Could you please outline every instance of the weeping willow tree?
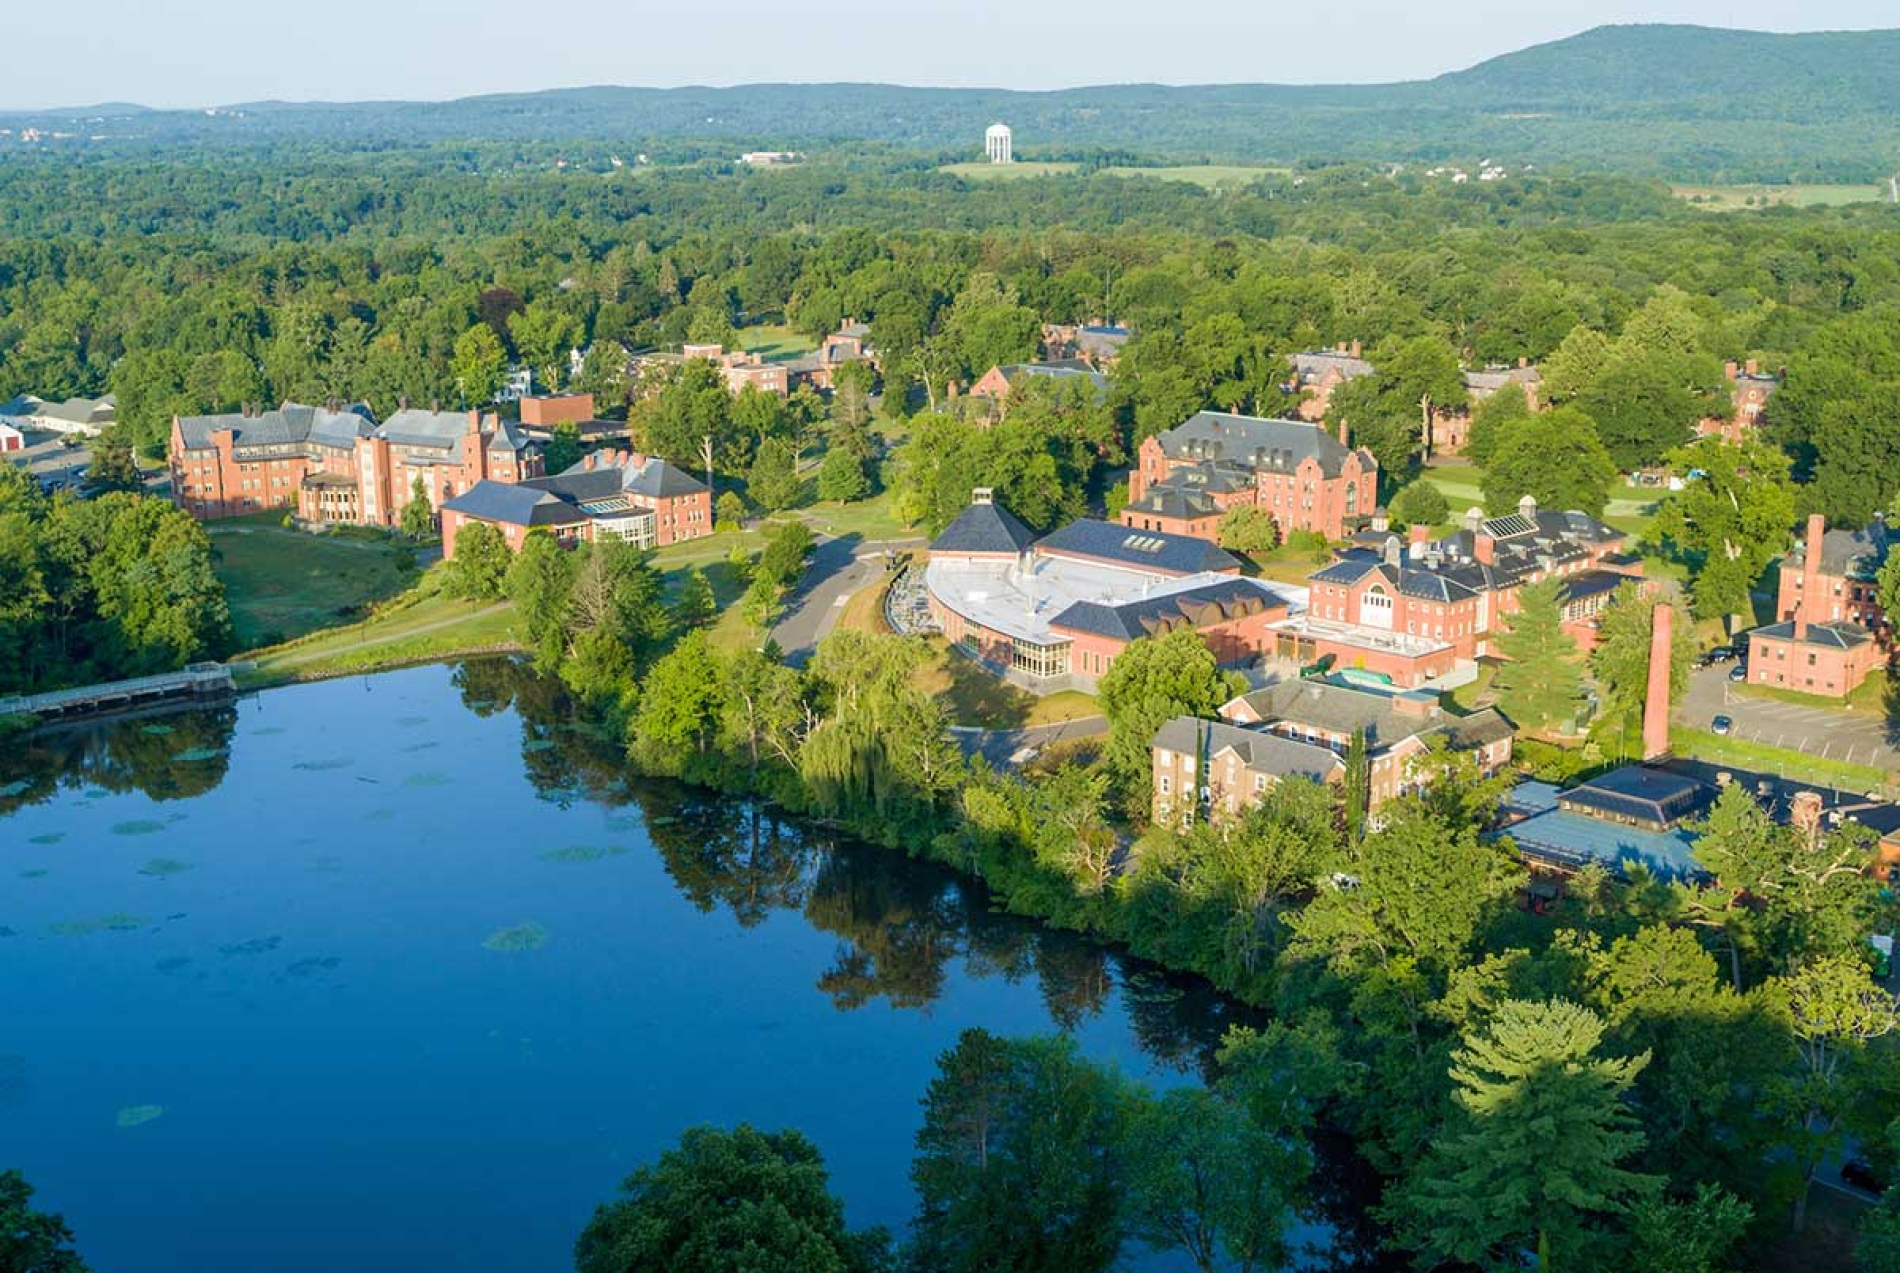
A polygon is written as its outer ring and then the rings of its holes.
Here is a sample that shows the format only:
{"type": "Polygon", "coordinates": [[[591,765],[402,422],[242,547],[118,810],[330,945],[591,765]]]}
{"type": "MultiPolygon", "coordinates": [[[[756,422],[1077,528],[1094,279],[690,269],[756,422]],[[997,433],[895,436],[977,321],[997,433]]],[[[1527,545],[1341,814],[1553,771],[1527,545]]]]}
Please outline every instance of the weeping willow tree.
{"type": "Polygon", "coordinates": [[[870,810],[881,816],[933,810],[954,785],[961,769],[958,752],[947,736],[949,717],[941,702],[915,687],[916,674],[928,658],[928,648],[916,639],[843,631],[832,634],[816,651],[809,669],[822,705],[822,716],[799,750],[798,767],[817,808],[834,815],[870,810]]]}

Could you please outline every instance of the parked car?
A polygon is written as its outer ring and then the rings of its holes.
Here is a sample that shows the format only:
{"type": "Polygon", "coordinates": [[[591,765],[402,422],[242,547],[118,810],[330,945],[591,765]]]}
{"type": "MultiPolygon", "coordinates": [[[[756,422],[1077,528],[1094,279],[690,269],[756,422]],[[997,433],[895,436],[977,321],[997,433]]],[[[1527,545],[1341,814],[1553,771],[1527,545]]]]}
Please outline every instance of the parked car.
{"type": "Polygon", "coordinates": [[[1733,721],[1728,715],[1715,715],[1711,721],[1711,731],[1718,736],[1728,736],[1733,730],[1733,721]]]}
{"type": "Polygon", "coordinates": [[[1862,1159],[1852,1159],[1843,1164],[1840,1173],[1843,1182],[1855,1188],[1872,1193],[1884,1193],[1888,1184],[1869,1161],[1862,1159]]]}
{"type": "Polygon", "coordinates": [[[1744,661],[1731,669],[1728,675],[1728,681],[1737,683],[1746,682],[1748,678],[1748,667],[1744,661]]]}

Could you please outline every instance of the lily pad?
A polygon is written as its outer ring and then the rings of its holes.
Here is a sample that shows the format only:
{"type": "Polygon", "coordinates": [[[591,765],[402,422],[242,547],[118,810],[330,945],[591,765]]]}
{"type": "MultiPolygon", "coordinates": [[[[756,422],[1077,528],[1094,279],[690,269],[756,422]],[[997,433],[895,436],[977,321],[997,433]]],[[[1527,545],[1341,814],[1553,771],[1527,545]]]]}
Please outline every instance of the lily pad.
{"type": "Polygon", "coordinates": [[[286,732],[286,727],[272,725],[258,728],[250,732],[255,736],[271,736],[281,734],[286,732]]]}
{"type": "Polygon", "coordinates": [[[401,750],[406,753],[415,753],[436,748],[440,746],[439,742],[431,740],[404,746],[401,750]]]}
{"type": "Polygon", "coordinates": [[[50,832],[29,837],[28,843],[36,845],[51,845],[60,842],[65,836],[65,832],[50,832]]]}
{"type": "Polygon", "coordinates": [[[181,874],[192,869],[192,864],[176,859],[159,857],[151,859],[139,870],[139,874],[148,876],[161,877],[181,874]]]}
{"type": "Polygon", "coordinates": [[[288,976],[299,978],[310,978],[335,969],[340,966],[341,958],[333,956],[309,957],[295,961],[286,967],[285,971],[288,976]]]}
{"type": "Polygon", "coordinates": [[[553,740],[545,739],[534,739],[523,744],[523,751],[529,753],[545,752],[554,748],[556,744],[553,740]]]}
{"type": "Polygon", "coordinates": [[[222,758],[226,754],[222,749],[212,748],[191,748],[177,754],[175,759],[186,762],[203,762],[222,758]]]}
{"type": "Polygon", "coordinates": [[[122,1129],[134,1128],[153,1121],[163,1116],[165,1112],[164,1107],[156,1104],[146,1104],[125,1107],[117,1112],[117,1126],[122,1129]]]}
{"type": "Polygon", "coordinates": [[[435,772],[425,772],[410,775],[403,780],[403,785],[408,787],[417,788],[437,787],[447,785],[451,780],[447,775],[435,772]]]}
{"type": "Polygon", "coordinates": [[[586,863],[624,854],[628,851],[622,846],[573,845],[547,851],[538,855],[541,860],[553,863],[586,863]]]}
{"type": "Polygon", "coordinates": [[[49,871],[45,868],[29,868],[19,872],[19,878],[24,879],[35,879],[42,878],[48,875],[49,871]]]}
{"type": "Polygon", "coordinates": [[[396,718],[395,723],[398,727],[409,728],[419,727],[427,724],[429,718],[424,716],[409,715],[396,718]]]}
{"type": "Polygon", "coordinates": [[[548,932],[539,923],[529,922],[516,926],[497,930],[482,942],[483,947],[491,951],[511,953],[536,950],[545,945],[548,939],[548,932]]]}
{"type": "Polygon", "coordinates": [[[240,943],[222,946],[218,949],[223,956],[249,956],[267,953],[276,950],[281,943],[281,938],[277,936],[251,939],[240,943]]]}
{"type": "Polygon", "coordinates": [[[0,798],[10,798],[22,795],[29,791],[32,785],[30,781],[23,779],[9,782],[0,786],[0,798]]]}
{"type": "Polygon", "coordinates": [[[108,931],[133,931],[145,925],[147,921],[144,917],[122,913],[115,913],[86,919],[66,921],[52,925],[48,931],[58,936],[82,936],[108,931]]]}
{"type": "Polygon", "coordinates": [[[164,823],[147,819],[140,819],[117,823],[110,828],[112,834],[123,836],[144,835],[161,832],[164,828],[164,823]]]}
{"type": "Polygon", "coordinates": [[[336,770],[349,767],[353,762],[347,758],[332,758],[328,759],[295,762],[292,767],[299,770],[315,772],[336,770]]]}

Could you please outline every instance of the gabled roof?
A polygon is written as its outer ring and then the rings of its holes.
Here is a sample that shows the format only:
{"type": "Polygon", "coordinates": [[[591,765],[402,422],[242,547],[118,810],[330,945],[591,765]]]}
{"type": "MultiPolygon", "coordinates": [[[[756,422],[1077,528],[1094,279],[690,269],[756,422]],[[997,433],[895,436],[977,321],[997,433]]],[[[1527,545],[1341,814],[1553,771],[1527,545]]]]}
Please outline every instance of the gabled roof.
{"type": "Polygon", "coordinates": [[[1051,533],[1036,544],[1038,552],[1085,557],[1161,574],[1190,575],[1209,571],[1222,572],[1238,570],[1240,561],[1214,544],[1195,537],[1135,529],[1103,521],[1080,519],[1051,533]]]}
{"type": "Polygon", "coordinates": [[[357,438],[368,436],[375,430],[374,422],[367,417],[367,408],[334,409],[287,402],[277,408],[254,414],[238,412],[178,417],[178,427],[186,449],[210,449],[212,434],[228,431],[232,433],[234,447],[291,444],[310,442],[328,446],[351,447],[357,438]]]}
{"type": "MultiPolygon", "coordinates": [[[[1872,579],[1884,563],[1890,548],[1889,534],[1884,520],[1876,520],[1871,526],[1859,530],[1827,529],[1822,539],[1822,571],[1828,575],[1865,580],[1872,579]]],[[[1801,558],[1798,550],[1791,560],[1799,564],[1801,558]]]]}
{"type": "Polygon", "coordinates": [[[1540,384],[1542,380],[1540,369],[1533,365],[1516,367],[1490,366],[1480,369],[1467,369],[1462,372],[1462,380],[1468,392],[1486,396],[1510,384],[1540,384]]]}
{"type": "MultiPolygon", "coordinates": [[[[1293,471],[1304,459],[1313,458],[1326,476],[1337,476],[1347,455],[1353,453],[1323,426],[1297,419],[1269,419],[1202,410],[1175,428],[1156,436],[1163,451],[1171,460],[1217,461],[1252,471],[1293,471]]],[[[1361,459],[1369,468],[1374,462],[1367,453],[1361,459]]]]}
{"type": "Polygon", "coordinates": [[[1302,743],[1260,731],[1190,716],[1177,716],[1162,725],[1151,742],[1153,747],[1194,755],[1207,762],[1232,750],[1249,772],[1269,774],[1279,778],[1298,776],[1323,782],[1344,768],[1343,761],[1328,748],[1302,743]]]}
{"type": "Polygon", "coordinates": [[[1247,708],[1240,718],[1254,717],[1263,728],[1282,723],[1329,734],[1348,735],[1363,729],[1369,751],[1376,752],[1413,737],[1443,731],[1455,748],[1475,747],[1512,735],[1514,728],[1496,709],[1484,709],[1463,717],[1453,716],[1435,703],[1421,711],[1401,710],[1394,695],[1344,686],[1315,678],[1280,682],[1249,693],[1223,706],[1222,715],[1229,715],[1238,704],[1247,708]]]}
{"type": "Polygon", "coordinates": [[[445,502],[441,507],[446,511],[455,511],[479,520],[528,527],[566,525],[587,521],[586,515],[572,504],[556,495],[535,486],[482,480],[464,493],[445,502]]]}
{"type": "Polygon", "coordinates": [[[1348,379],[1375,374],[1375,368],[1365,358],[1344,351],[1332,350],[1298,352],[1288,356],[1297,380],[1302,384],[1309,383],[1331,370],[1348,379]]]}
{"type": "Polygon", "coordinates": [[[1132,502],[1125,506],[1125,510],[1178,520],[1193,520],[1221,515],[1223,511],[1210,496],[1199,490],[1187,489],[1171,484],[1156,483],[1141,500],[1132,502]]]}
{"type": "Polygon", "coordinates": [[[375,430],[374,436],[396,444],[442,448],[452,447],[472,432],[479,432],[480,417],[471,412],[430,410],[421,408],[403,408],[394,413],[375,430]]]}
{"type": "Polygon", "coordinates": [[[970,504],[930,545],[931,553],[986,554],[1020,554],[1034,541],[1034,534],[1019,520],[993,501],[970,504]]]}
{"type": "Polygon", "coordinates": [[[1201,629],[1242,616],[1289,608],[1280,595],[1261,581],[1234,576],[1225,576],[1193,588],[1158,596],[1113,604],[1090,601],[1075,601],[1048,622],[1052,630],[1085,633],[1128,642],[1183,626],[1201,629]]]}

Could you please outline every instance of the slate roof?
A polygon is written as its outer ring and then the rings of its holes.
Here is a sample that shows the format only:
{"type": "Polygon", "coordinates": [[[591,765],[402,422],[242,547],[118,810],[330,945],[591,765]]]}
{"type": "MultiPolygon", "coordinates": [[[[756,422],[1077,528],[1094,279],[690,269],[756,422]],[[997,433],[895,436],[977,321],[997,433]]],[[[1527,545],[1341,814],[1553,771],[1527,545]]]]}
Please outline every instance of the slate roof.
{"type": "Polygon", "coordinates": [[[1289,356],[1298,384],[1307,384],[1319,378],[1329,370],[1335,370],[1348,379],[1375,374],[1375,368],[1362,357],[1336,350],[1298,352],[1289,356]]]}
{"type": "Polygon", "coordinates": [[[1172,519],[1192,520],[1221,515],[1222,510],[1210,496],[1198,490],[1186,489],[1172,484],[1156,483],[1142,499],[1125,505],[1127,510],[1172,519]]]}
{"type": "Polygon", "coordinates": [[[1234,576],[1174,593],[1113,604],[1090,601],[1075,601],[1049,621],[1050,628],[1131,641],[1183,626],[1201,628],[1233,618],[1270,610],[1287,610],[1287,603],[1276,591],[1256,580],[1234,576]]]}
{"type": "Polygon", "coordinates": [[[416,408],[403,408],[394,413],[374,431],[374,436],[398,445],[449,448],[454,446],[470,433],[480,429],[480,418],[468,412],[449,412],[416,408]]]}
{"type": "Polygon", "coordinates": [[[1249,771],[1265,773],[1281,778],[1300,776],[1323,782],[1333,773],[1343,769],[1343,761],[1328,748],[1302,743],[1260,731],[1188,716],[1178,716],[1162,724],[1152,741],[1153,747],[1195,755],[1199,760],[1208,761],[1232,748],[1249,771]]]}
{"type": "Polygon", "coordinates": [[[1468,392],[1481,399],[1494,393],[1510,384],[1542,384],[1541,370],[1535,366],[1514,367],[1496,366],[1462,371],[1463,382],[1468,392]]]}
{"type": "Polygon", "coordinates": [[[1176,487],[1213,493],[1230,493],[1251,489],[1255,485],[1250,474],[1240,466],[1213,462],[1174,466],[1166,476],[1153,483],[1151,489],[1171,488],[1176,487]]]}
{"type": "Polygon", "coordinates": [[[1216,461],[1250,470],[1292,471],[1306,458],[1315,458],[1325,476],[1337,476],[1349,449],[1323,426],[1295,419],[1269,419],[1203,410],[1156,439],[1169,459],[1216,461]]]}
{"type": "Polygon", "coordinates": [[[1239,560],[1212,543],[1195,537],[1135,529],[1113,523],[1082,518],[1050,534],[1037,543],[1038,552],[1059,553],[1105,561],[1160,574],[1188,575],[1209,571],[1221,572],[1239,569],[1239,560]]]}
{"type": "MultiPolygon", "coordinates": [[[[1876,520],[1872,526],[1860,530],[1830,529],[1823,534],[1821,556],[1823,572],[1828,575],[1863,580],[1872,580],[1886,559],[1891,545],[1884,520],[1876,520]]],[[[1798,550],[1790,560],[1797,565],[1801,565],[1801,555],[1798,550]]]]}
{"type": "Polygon", "coordinates": [[[237,412],[179,417],[178,424],[186,449],[209,449],[211,434],[228,430],[234,434],[233,444],[237,447],[307,443],[348,448],[360,437],[368,436],[375,430],[374,422],[367,417],[367,408],[340,410],[287,402],[277,408],[252,415],[237,412]]]}
{"type": "Polygon", "coordinates": [[[531,485],[481,480],[467,491],[443,503],[442,507],[483,521],[528,527],[566,525],[587,521],[587,516],[572,504],[552,493],[531,485]]]}
{"type": "Polygon", "coordinates": [[[1425,714],[1398,710],[1392,695],[1346,687],[1315,678],[1276,683],[1238,698],[1264,726],[1285,723],[1331,734],[1349,735],[1364,729],[1369,751],[1375,752],[1416,736],[1444,730],[1454,747],[1476,747],[1511,735],[1514,731],[1509,721],[1494,709],[1485,709],[1464,717],[1454,716],[1435,705],[1425,714]]]}
{"type": "Polygon", "coordinates": [[[1699,814],[1711,801],[1714,790],[1692,777],[1653,766],[1625,765],[1558,794],[1559,807],[1571,811],[1581,810],[1614,818],[1634,818],[1668,827],[1699,814]]]}
{"type": "MultiPolygon", "coordinates": [[[[1799,643],[1834,649],[1851,649],[1873,639],[1872,633],[1858,624],[1831,621],[1807,624],[1806,635],[1799,643]]],[[[1794,624],[1791,620],[1756,629],[1751,635],[1792,642],[1796,641],[1794,624]]]]}
{"type": "Polygon", "coordinates": [[[1027,549],[1034,539],[1034,534],[1019,520],[999,505],[992,503],[971,503],[931,544],[930,552],[984,554],[1018,554],[1027,549]]]}

